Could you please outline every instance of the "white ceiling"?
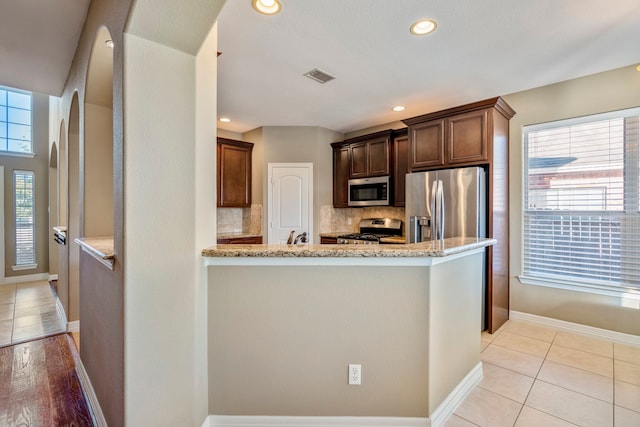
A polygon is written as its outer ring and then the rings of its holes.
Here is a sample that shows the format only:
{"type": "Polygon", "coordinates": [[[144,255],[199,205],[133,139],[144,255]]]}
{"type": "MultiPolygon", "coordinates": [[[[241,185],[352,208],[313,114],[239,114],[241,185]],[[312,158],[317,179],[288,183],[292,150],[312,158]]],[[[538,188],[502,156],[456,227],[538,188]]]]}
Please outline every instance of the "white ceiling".
{"type": "Polygon", "coordinates": [[[0,0],[0,85],[58,96],[62,93],[76,49],[86,16],[90,0],[0,0]]]}
{"type": "Polygon", "coordinates": [[[640,2],[636,0],[447,0],[281,0],[282,12],[273,16],[262,16],[253,11],[250,0],[228,0],[219,15],[219,50],[223,52],[218,61],[218,114],[234,120],[228,124],[219,123],[220,128],[236,132],[244,132],[261,126],[278,125],[320,126],[342,132],[349,132],[495,96],[512,93],[640,62],[640,2]],[[416,37],[409,33],[409,24],[421,18],[434,18],[438,23],[437,31],[429,36],[416,37]],[[323,85],[301,75],[316,67],[337,77],[323,85]],[[391,106],[403,104],[408,108],[400,113],[391,112],[391,106]]]}

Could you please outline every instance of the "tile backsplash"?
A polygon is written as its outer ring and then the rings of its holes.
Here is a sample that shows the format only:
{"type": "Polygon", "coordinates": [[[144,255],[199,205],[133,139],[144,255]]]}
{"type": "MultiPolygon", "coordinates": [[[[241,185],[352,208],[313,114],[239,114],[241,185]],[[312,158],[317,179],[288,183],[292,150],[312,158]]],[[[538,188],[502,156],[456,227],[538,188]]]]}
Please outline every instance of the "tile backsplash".
{"type": "Polygon", "coordinates": [[[354,208],[335,208],[331,205],[326,205],[320,207],[320,216],[319,233],[342,232],[342,231],[355,232],[359,231],[359,220],[367,218],[389,218],[402,220],[404,225],[405,219],[405,209],[401,207],[376,207],[354,208]]]}
{"type": "Polygon", "coordinates": [[[219,208],[216,210],[217,216],[217,233],[234,233],[239,232],[253,234],[261,234],[262,218],[262,204],[254,204],[249,208],[219,208]]]}

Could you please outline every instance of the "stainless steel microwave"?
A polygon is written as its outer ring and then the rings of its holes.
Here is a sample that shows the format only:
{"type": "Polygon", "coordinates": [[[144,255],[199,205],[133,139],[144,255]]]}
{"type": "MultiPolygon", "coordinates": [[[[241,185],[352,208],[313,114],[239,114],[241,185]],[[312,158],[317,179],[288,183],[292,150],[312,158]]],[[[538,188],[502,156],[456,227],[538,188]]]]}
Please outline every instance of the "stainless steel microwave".
{"type": "Polygon", "coordinates": [[[390,194],[389,187],[389,176],[355,179],[348,180],[348,206],[360,207],[371,206],[388,206],[390,194]]]}

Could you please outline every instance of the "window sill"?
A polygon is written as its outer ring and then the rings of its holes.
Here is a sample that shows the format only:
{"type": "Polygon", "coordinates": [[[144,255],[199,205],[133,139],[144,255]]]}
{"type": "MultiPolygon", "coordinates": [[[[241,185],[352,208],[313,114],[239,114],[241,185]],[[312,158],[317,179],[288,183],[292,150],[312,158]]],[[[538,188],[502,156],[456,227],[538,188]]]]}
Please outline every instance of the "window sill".
{"type": "Polygon", "coordinates": [[[36,154],[34,153],[26,153],[16,152],[4,151],[0,151],[0,155],[4,156],[15,157],[34,158],[35,158],[36,154]]]}
{"type": "Polygon", "coordinates": [[[28,270],[36,269],[38,266],[37,262],[33,264],[15,265],[14,265],[11,267],[13,271],[17,271],[28,270]]]}
{"type": "Polygon", "coordinates": [[[517,277],[521,284],[547,287],[577,292],[587,293],[615,297],[627,300],[640,300],[640,290],[631,288],[625,288],[621,287],[618,289],[603,285],[602,286],[566,281],[562,281],[558,279],[550,279],[527,276],[519,275],[517,277]]]}

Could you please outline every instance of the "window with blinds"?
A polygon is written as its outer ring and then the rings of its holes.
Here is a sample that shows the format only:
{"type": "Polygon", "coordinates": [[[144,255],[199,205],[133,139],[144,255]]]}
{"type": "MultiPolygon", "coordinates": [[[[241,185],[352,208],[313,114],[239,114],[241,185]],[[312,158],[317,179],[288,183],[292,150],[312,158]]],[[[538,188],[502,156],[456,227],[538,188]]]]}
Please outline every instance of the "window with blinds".
{"type": "Polygon", "coordinates": [[[36,264],[35,249],[34,196],[34,173],[31,171],[16,171],[14,173],[15,227],[15,267],[21,267],[30,268],[36,264]]]}
{"type": "Polygon", "coordinates": [[[617,294],[640,291],[640,217],[639,212],[640,182],[639,128],[640,108],[525,127],[524,132],[523,263],[522,282],[605,291],[617,294]]]}

